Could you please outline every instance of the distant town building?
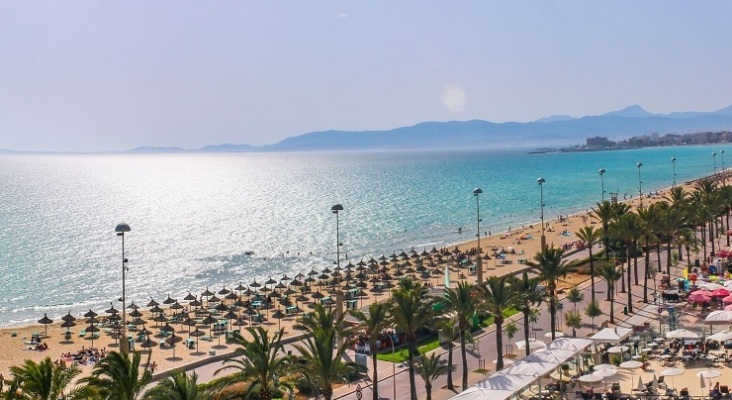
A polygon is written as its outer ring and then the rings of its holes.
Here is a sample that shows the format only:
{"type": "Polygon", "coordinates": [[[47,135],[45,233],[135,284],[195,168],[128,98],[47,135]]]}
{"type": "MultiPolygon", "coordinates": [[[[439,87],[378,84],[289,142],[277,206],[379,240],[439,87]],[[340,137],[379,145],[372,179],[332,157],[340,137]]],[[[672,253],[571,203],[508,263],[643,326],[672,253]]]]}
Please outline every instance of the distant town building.
{"type": "Polygon", "coordinates": [[[593,138],[587,138],[586,140],[586,144],[588,148],[599,148],[611,146],[613,144],[615,144],[611,141],[609,141],[607,137],[601,137],[597,136],[593,138]]]}

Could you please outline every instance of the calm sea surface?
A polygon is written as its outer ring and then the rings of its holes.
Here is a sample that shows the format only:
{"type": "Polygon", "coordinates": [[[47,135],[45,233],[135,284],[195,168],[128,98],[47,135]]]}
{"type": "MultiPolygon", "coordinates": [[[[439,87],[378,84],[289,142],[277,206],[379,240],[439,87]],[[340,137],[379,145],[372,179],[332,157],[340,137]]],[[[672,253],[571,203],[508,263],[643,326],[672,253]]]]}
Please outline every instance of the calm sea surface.
{"type": "Polygon", "coordinates": [[[723,166],[720,151],[731,146],[703,146],[600,152],[532,155],[521,152],[462,152],[128,155],[50,155],[0,156],[0,326],[38,320],[46,311],[53,318],[65,313],[104,308],[121,295],[121,240],[113,233],[117,222],[126,221],[133,229],[126,237],[126,256],[130,260],[127,281],[128,297],[142,305],[152,296],[160,302],[168,293],[181,299],[189,290],[198,294],[208,286],[213,291],[243,283],[332,266],[335,259],[335,217],[328,209],[339,202],[345,209],[340,216],[341,238],[349,261],[414,248],[420,250],[470,240],[475,234],[475,198],[470,195],[474,187],[482,187],[481,210],[485,230],[500,231],[538,220],[540,203],[537,177],[545,177],[544,193],[546,218],[585,210],[601,199],[599,168],[605,168],[605,191],[637,196],[638,187],[637,161],[644,163],[641,170],[644,192],[672,186],[673,172],[670,158],[675,156],[678,183],[713,173],[712,151],[716,151],[718,170],[723,166]]]}

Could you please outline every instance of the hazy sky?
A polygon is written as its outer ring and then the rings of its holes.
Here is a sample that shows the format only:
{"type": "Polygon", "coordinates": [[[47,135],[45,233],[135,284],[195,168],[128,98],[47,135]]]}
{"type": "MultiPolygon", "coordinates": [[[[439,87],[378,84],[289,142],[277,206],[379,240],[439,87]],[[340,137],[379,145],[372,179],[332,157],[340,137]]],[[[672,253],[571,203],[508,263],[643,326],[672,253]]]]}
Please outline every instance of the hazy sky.
{"type": "Polygon", "coordinates": [[[732,105],[732,31],[729,27],[732,1],[427,1],[390,1],[5,1],[0,4],[0,148],[24,150],[121,150],[143,145],[195,147],[224,143],[271,144],[289,136],[317,130],[382,130],[428,121],[484,119],[492,121],[529,121],[554,114],[596,115],[638,103],[651,112],[710,111],[732,105]]]}

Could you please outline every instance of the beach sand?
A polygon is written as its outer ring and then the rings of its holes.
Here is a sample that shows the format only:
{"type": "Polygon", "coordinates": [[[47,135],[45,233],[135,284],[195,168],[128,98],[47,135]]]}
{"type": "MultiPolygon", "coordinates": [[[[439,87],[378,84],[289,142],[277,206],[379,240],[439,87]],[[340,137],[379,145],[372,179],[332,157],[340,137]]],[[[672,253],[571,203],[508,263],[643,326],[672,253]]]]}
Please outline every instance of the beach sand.
{"type": "MultiPolygon", "coordinates": [[[[8,327],[0,330],[0,373],[9,378],[9,368],[14,365],[19,365],[26,359],[40,361],[46,357],[56,360],[61,358],[62,353],[75,353],[83,347],[88,348],[92,346],[91,339],[82,337],[78,334],[86,325],[82,316],[76,314],[78,326],[71,329],[73,333],[70,340],[64,340],[65,328],[61,328],[59,320],[48,326],[48,333],[43,340],[48,346],[48,350],[42,351],[29,350],[29,346],[23,342],[30,340],[33,332],[44,334],[44,325],[39,325],[8,327]]],[[[505,261],[494,258],[483,262],[484,276],[510,274],[526,267],[523,260],[531,260],[540,249],[541,225],[538,221],[533,224],[481,238],[480,242],[483,252],[493,256],[494,250],[514,250],[515,254],[507,254],[505,261]]],[[[152,360],[156,362],[159,372],[183,367],[191,363],[205,362],[213,357],[210,353],[215,351],[217,356],[232,352],[235,346],[227,343],[223,336],[220,341],[216,335],[212,341],[199,340],[199,350],[189,350],[180,343],[176,346],[174,359],[172,347],[162,348],[158,345],[152,348],[152,360]]],[[[561,246],[578,240],[575,234],[580,228],[588,224],[594,224],[600,230],[599,222],[590,217],[584,218],[589,213],[585,212],[580,214],[571,215],[560,221],[556,218],[544,218],[553,231],[545,231],[547,245],[561,246]],[[561,235],[562,231],[567,231],[569,235],[561,235]]],[[[118,350],[116,342],[110,335],[104,332],[102,327],[99,340],[94,340],[94,347],[99,349],[118,350]]],[[[290,338],[302,333],[293,329],[296,317],[287,317],[279,321],[285,330],[285,337],[290,338]]],[[[366,306],[375,300],[382,300],[388,298],[388,293],[375,294],[366,289],[369,296],[358,300],[358,307],[366,306]]],[[[148,320],[147,328],[156,334],[150,337],[156,344],[165,339],[160,336],[155,322],[148,320]]],[[[437,288],[444,287],[444,276],[440,275],[427,280],[437,288]]],[[[477,247],[477,240],[470,240],[457,246],[462,251],[477,247]]],[[[176,329],[176,334],[184,338],[188,338],[188,327],[172,324],[176,329]]],[[[262,325],[271,330],[278,330],[278,320],[271,318],[262,325]]],[[[588,278],[584,276],[568,276],[566,285],[571,285],[588,278]]],[[[450,271],[451,287],[460,279],[458,271],[450,271]]],[[[665,191],[649,199],[644,199],[644,204],[662,199],[665,191]]],[[[88,375],[94,366],[82,366],[83,375],[88,375]]],[[[475,282],[476,273],[466,275],[465,279],[475,282]]],[[[466,228],[460,237],[470,237],[471,235],[466,228]]],[[[635,198],[627,203],[637,206],[639,201],[635,198]]],[[[308,305],[299,304],[301,309],[309,311],[308,305]]],[[[686,184],[685,190],[691,190],[693,185],[686,184]]],[[[144,350],[139,347],[140,343],[136,343],[136,350],[144,350]]],[[[148,312],[142,319],[151,317],[148,312]]],[[[210,331],[201,328],[209,335],[210,331]]],[[[146,360],[147,350],[143,352],[146,360]]],[[[269,315],[275,310],[270,308],[269,315]]],[[[414,249],[420,253],[423,249],[414,249]]],[[[439,266],[444,270],[444,263],[439,266]]],[[[241,332],[246,335],[242,328],[241,332]]]]}

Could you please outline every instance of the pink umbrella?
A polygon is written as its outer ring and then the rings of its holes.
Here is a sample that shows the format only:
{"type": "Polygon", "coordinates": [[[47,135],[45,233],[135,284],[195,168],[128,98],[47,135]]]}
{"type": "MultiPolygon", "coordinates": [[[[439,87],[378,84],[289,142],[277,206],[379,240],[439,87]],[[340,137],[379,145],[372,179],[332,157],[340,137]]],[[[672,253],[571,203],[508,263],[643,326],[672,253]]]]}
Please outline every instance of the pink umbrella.
{"type": "Polygon", "coordinates": [[[709,297],[713,297],[712,293],[706,290],[697,290],[693,292],[691,292],[691,295],[693,295],[697,294],[709,297]]]}
{"type": "Polygon", "coordinates": [[[732,303],[732,295],[730,295],[728,296],[723,298],[722,301],[725,303],[732,303]]]}
{"type": "Polygon", "coordinates": [[[699,303],[706,303],[710,302],[711,298],[708,296],[695,292],[688,297],[688,301],[699,303]]]}
{"type": "Polygon", "coordinates": [[[727,251],[721,250],[716,253],[716,256],[724,258],[726,258],[730,257],[731,253],[727,251]]]}
{"type": "Polygon", "coordinates": [[[722,288],[714,290],[711,294],[713,298],[714,297],[725,297],[730,295],[730,294],[729,290],[722,288]]]}
{"type": "Polygon", "coordinates": [[[731,311],[732,311],[732,304],[726,306],[725,305],[724,310],[731,311]]]}

